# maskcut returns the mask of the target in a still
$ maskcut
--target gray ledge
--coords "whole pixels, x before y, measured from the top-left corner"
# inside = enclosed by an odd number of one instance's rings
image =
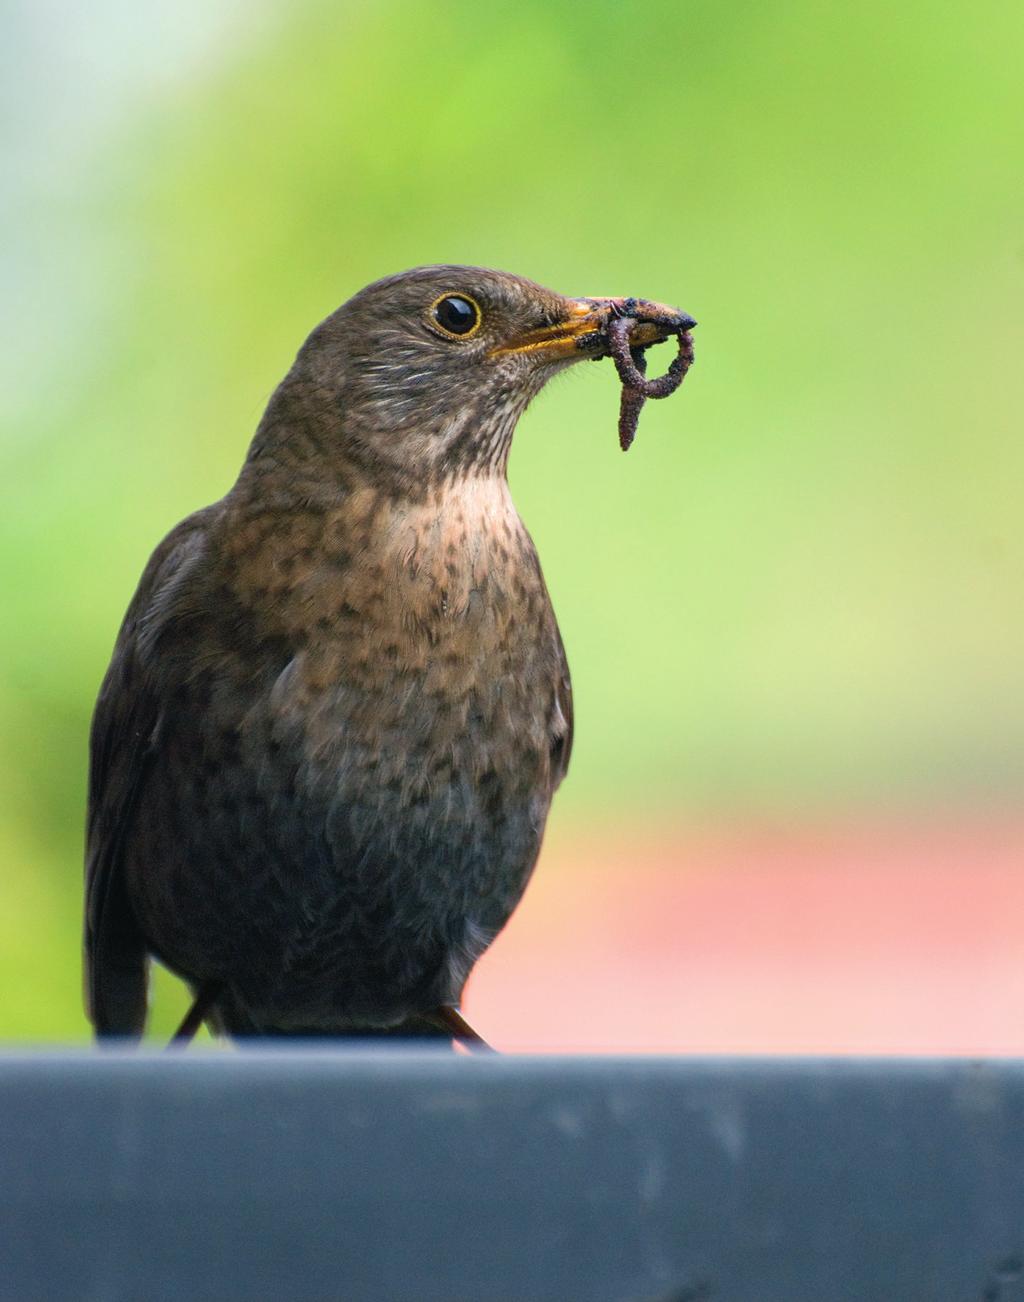
[[[9,1054],[0,1060],[0,1297],[25,1302],[44,1299],[322,1302],[812,1302],[1024,1302],[1024,1063],[967,1061],[477,1058],[419,1053],[292,1050],[213,1054]]]

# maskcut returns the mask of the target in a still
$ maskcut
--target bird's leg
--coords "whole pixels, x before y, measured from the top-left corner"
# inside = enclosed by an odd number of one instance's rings
[[[221,982],[207,982],[201,985],[190,1008],[168,1044],[167,1049],[185,1048],[194,1038],[221,989]]]
[[[450,1005],[440,1007],[424,1016],[435,1024],[450,1032],[454,1038],[470,1052],[477,1053],[493,1053],[497,1052],[483,1038],[462,1016],[458,1009]]]

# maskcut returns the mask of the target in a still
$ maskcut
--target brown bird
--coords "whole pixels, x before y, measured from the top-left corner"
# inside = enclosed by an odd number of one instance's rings
[[[178,524],[152,556],[122,626],[93,720],[86,862],[85,968],[88,1009],[98,1035],[140,1036],[144,1027],[151,955],[185,979],[197,997],[188,1031],[203,1019],[232,1035],[423,1033],[472,1034],[456,1011],[469,972],[513,912],[534,867],[553,793],[567,772],[574,714],[565,654],[535,550],[509,496],[505,468],[514,427],[528,403],[553,374],[580,359],[608,355],[607,325],[627,305],[637,349],[694,325],[683,313],[640,300],[567,298],[518,277],[476,268],[437,265],[385,279],[359,292],[313,331],[266,409],[237,482],[224,499]]]

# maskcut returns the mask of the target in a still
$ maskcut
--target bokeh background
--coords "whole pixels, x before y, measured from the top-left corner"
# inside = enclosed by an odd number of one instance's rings
[[[79,971],[81,850],[88,718],[120,618],[149,552],[170,525],[229,488],[266,399],[310,327],[368,280],[416,264],[450,260],[504,267],[573,294],[639,294],[679,304],[699,318],[696,367],[675,399],[646,407],[635,449],[624,459],[616,444],[617,381],[610,365],[580,367],[549,387],[523,420],[512,457],[512,490],[542,554],[575,675],[578,727],[574,760],[528,900],[473,979],[467,1010],[502,1048],[1024,1052],[1024,530],[1021,523],[1024,278],[1024,7],[1005,3],[652,0],[648,3],[252,0],[101,0],[89,6],[19,0],[4,10],[2,99],[3,459],[4,654],[0,687],[0,1038],[84,1040]],[[153,1029],[165,1035],[185,1002],[180,986],[158,977]]]

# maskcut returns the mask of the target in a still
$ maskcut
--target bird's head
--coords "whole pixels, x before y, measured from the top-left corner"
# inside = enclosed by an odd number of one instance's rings
[[[503,473],[515,424],[530,400],[554,374],[578,361],[607,356],[606,324],[624,311],[636,319],[630,343],[642,348],[696,323],[684,313],[646,300],[566,297],[512,274],[467,266],[430,266],[387,277],[361,290],[318,326],[304,344],[282,393],[298,384],[322,425],[332,426],[340,454],[383,486],[403,491],[461,475]]]

